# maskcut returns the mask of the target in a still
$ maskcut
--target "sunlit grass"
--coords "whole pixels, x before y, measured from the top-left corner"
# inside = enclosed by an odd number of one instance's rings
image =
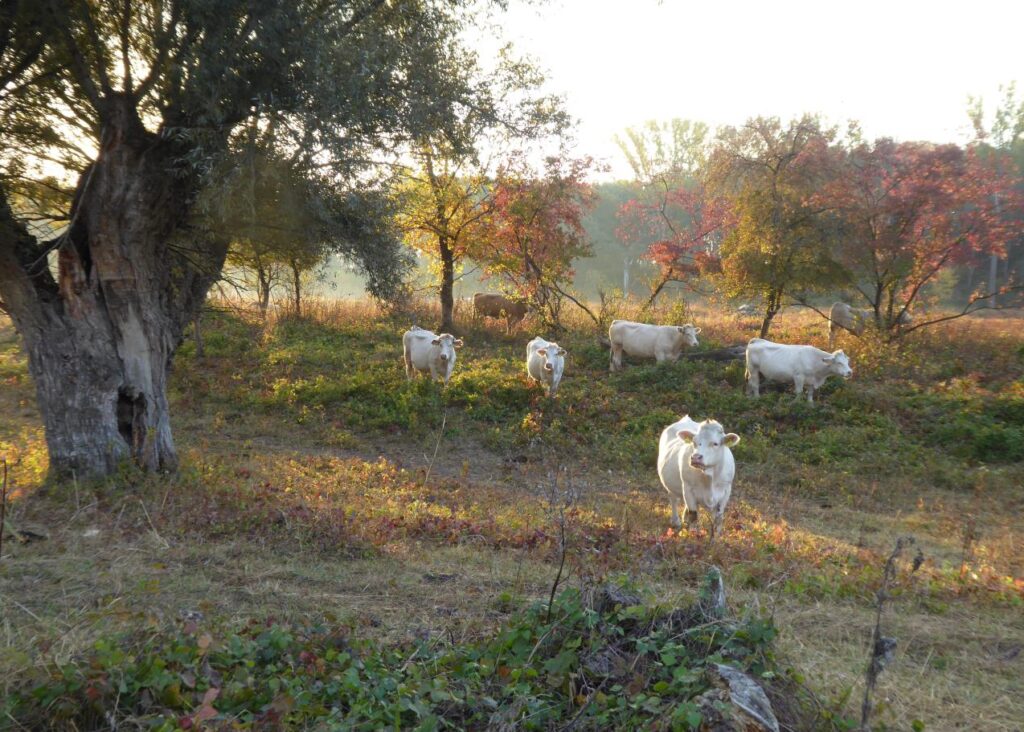
[[[898,535],[914,534],[928,561],[896,594],[901,616],[920,619],[902,663],[931,679],[919,695],[901,670],[894,724],[951,715],[954,703],[934,696],[951,675],[988,667],[952,651],[940,634],[945,618],[977,617],[990,629],[1019,611],[1024,597],[1021,534],[1024,473],[1016,436],[1022,428],[1024,341],[1010,319],[962,320],[916,335],[899,348],[842,334],[839,345],[852,354],[855,380],[827,385],[814,408],[794,401],[791,392],[768,393],[755,403],[742,394],[742,363],[629,364],[623,372],[609,375],[600,329],[576,312],[558,339],[570,352],[560,397],[552,401],[526,379],[522,352],[529,337],[548,334],[529,322],[513,335],[460,314],[457,331],[466,341],[448,389],[422,379],[408,383],[401,365],[400,333],[411,324],[436,325],[437,312],[427,304],[402,314],[387,314],[364,302],[311,302],[303,319],[276,313],[266,322],[224,304],[204,321],[206,354],[198,358],[189,339],[176,359],[171,388],[172,412],[184,469],[174,478],[145,477],[128,470],[111,483],[44,485],[45,445],[23,356],[9,326],[0,326],[0,447],[12,465],[11,523],[48,534],[46,542],[6,546],[1,584],[8,618],[4,679],[76,654],[104,632],[173,623],[178,610],[199,607],[214,621],[271,614],[299,617],[341,607],[366,635],[392,639],[421,625],[447,627],[462,638],[492,627],[495,597],[512,588],[517,595],[543,596],[559,551],[558,508],[573,496],[565,512],[571,582],[581,583],[626,573],[668,595],[688,591],[709,563],[720,564],[736,597],[774,602],[805,636],[784,644],[799,667],[804,652],[830,693],[858,685],[864,660],[864,629],[885,556]],[[682,413],[714,417],[744,438],[735,451],[740,469],[722,535],[711,543],[704,528],[678,537],[668,530],[668,503],[654,473],[658,432]],[[757,332],[754,320],[696,307],[686,319],[702,327],[702,348],[743,342]],[[782,315],[772,338],[825,346],[828,330],[811,313],[795,311]],[[815,608],[859,624],[859,632],[815,632]],[[459,590],[478,602],[456,602],[448,588],[421,580],[426,575],[456,574]],[[1005,623],[1000,648],[1022,642],[1020,627]],[[678,314],[666,306],[645,319],[670,323]],[[830,653],[842,660],[835,669],[818,657]],[[628,304],[610,315],[636,317]],[[1013,729],[996,714],[992,729]]]

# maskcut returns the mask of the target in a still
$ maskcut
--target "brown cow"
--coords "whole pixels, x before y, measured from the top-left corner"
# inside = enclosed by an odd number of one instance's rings
[[[497,293],[475,293],[473,297],[474,315],[480,317],[506,318],[506,332],[510,332],[514,324],[518,324],[524,319],[528,309],[526,303],[515,301],[505,295]]]

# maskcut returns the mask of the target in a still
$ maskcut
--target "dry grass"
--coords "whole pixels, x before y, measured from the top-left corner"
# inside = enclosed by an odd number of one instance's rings
[[[904,582],[884,627],[901,640],[898,661],[881,678],[882,720],[900,729],[921,718],[929,729],[1019,730],[1024,714],[1024,566],[1020,547],[1024,501],[1019,463],[957,473],[971,485],[932,484],[923,468],[895,475],[836,471],[827,464],[803,464],[769,453],[752,466],[739,449],[740,471],[722,540],[666,534],[668,507],[652,470],[641,464],[610,468],[582,447],[561,453],[543,441],[493,442],[460,410],[454,410],[435,461],[436,428],[396,432],[360,429],[327,409],[307,416],[257,402],[255,408],[231,403],[239,382],[270,395],[272,379],[300,379],[318,367],[314,357],[278,337],[286,321],[273,314],[268,323],[244,322],[276,360],[268,365],[241,354],[194,359],[187,347],[178,363],[172,409],[186,468],[176,480],[127,475],[113,485],[42,487],[46,453],[29,379],[9,325],[0,325],[0,447],[15,467],[11,524],[47,532],[46,542],[9,546],[0,565],[3,647],[0,677],[10,684],[29,667],[63,662],[111,631],[159,629],[198,609],[211,624],[253,617],[331,617],[365,635],[389,641],[421,633],[473,638],[493,628],[511,608],[500,596],[542,597],[554,573],[552,485],[579,493],[570,515],[573,552],[570,583],[627,572],[666,602],[677,602],[709,562],[725,567],[733,601],[771,606],[781,630],[780,653],[828,703],[851,691],[851,713],[859,697],[872,621],[871,596],[885,555],[896,537],[912,532],[930,560],[919,574]],[[841,337],[867,390],[925,383],[941,362],[956,359],[953,387],[978,395],[1003,395],[1019,387],[1020,320],[989,318],[950,323],[916,337],[903,353],[879,358],[874,343]],[[316,302],[307,307],[308,320],[354,336],[375,322],[378,332],[398,332],[412,321],[430,327],[437,315],[430,307],[388,316],[365,303]],[[603,363],[576,361],[558,406],[532,400],[526,412],[540,421],[572,419],[572,405],[603,378]],[[462,318],[468,348],[458,369],[485,359],[489,348],[512,354],[532,332],[527,328],[508,337]],[[697,308],[687,318],[704,328],[703,341],[741,343],[751,336],[755,321]],[[827,331],[811,312],[791,311],[782,315],[772,338],[826,344]],[[572,315],[570,329],[577,354],[598,330],[583,315]],[[398,357],[374,334],[365,355],[397,373]],[[667,305],[650,318],[670,323],[682,315]],[[631,315],[630,304],[617,304],[604,317]],[[964,536],[969,527],[975,535],[965,556]]]

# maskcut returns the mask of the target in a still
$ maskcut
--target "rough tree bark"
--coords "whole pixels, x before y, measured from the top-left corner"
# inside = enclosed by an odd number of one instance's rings
[[[0,298],[23,339],[42,414],[53,472],[84,477],[109,475],[128,457],[149,471],[174,469],[178,463],[169,420],[166,385],[171,358],[222,266],[226,250],[225,242],[189,242],[190,249],[201,248],[202,268],[193,264],[196,252],[184,257],[171,246],[172,236],[188,206],[191,182],[169,171],[177,157],[172,143],[145,129],[129,100],[113,95],[109,100],[98,158],[81,177],[72,207],[70,231],[58,240],[56,281],[50,272],[46,251],[15,218],[5,197],[0,198]]]
[[[438,332],[453,332],[453,317],[454,303],[453,294],[454,272],[454,254],[450,243],[446,237],[439,237],[439,250],[442,266],[440,291],[441,313],[441,323]]]
[[[763,339],[767,338],[771,325],[776,314],[780,311],[782,303],[782,291],[777,289],[771,289],[766,300],[766,308],[758,336]]]
[[[297,317],[301,317],[302,313],[301,306],[301,269],[297,261],[292,260],[290,264],[293,277],[293,294],[294,312]]]

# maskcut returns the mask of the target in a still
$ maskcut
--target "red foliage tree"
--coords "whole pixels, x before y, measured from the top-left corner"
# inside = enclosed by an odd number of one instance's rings
[[[944,268],[986,253],[1004,254],[1003,242],[1010,236],[1014,217],[1009,212],[1019,211],[1021,202],[1012,177],[994,157],[981,155],[978,149],[922,143],[898,143],[885,139],[860,144],[847,151],[839,174],[815,197],[839,216],[845,229],[837,255],[855,287],[874,311],[877,326],[892,331],[922,293]],[[978,294],[971,298],[964,312],[985,296]],[[908,331],[936,321],[916,322]]]
[[[732,222],[731,210],[725,199],[709,195],[701,184],[692,181],[678,187],[663,190],[650,201],[632,200],[622,206],[618,214],[621,225],[617,231],[619,238],[627,242],[643,239],[656,239],[647,248],[644,257],[658,265],[661,274],[646,305],[651,304],[669,282],[684,282],[698,274],[706,274],[720,271],[718,244],[722,234]]]
[[[567,298],[586,309],[567,289],[574,274],[572,263],[577,257],[592,255],[591,245],[582,224],[583,217],[594,204],[594,193],[584,177],[594,164],[590,158],[572,159],[555,155],[546,159],[544,172],[540,175],[521,157],[512,160],[497,174],[491,199],[493,207],[489,230],[479,256],[486,275],[501,277],[512,283],[518,295],[530,302],[548,323],[557,323],[563,298]]]

